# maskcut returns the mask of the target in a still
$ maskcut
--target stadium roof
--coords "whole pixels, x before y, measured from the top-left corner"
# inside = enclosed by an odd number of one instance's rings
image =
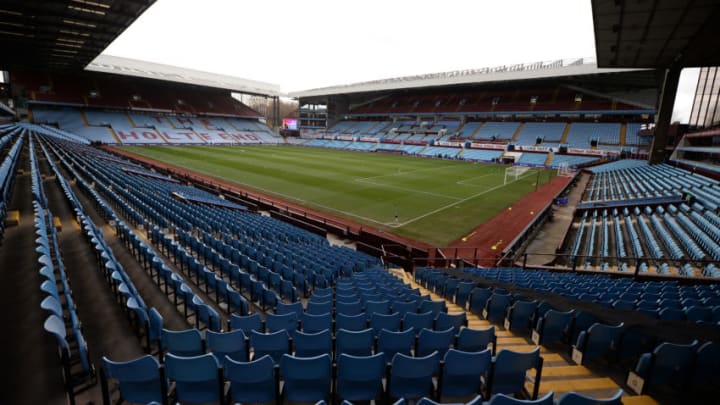
[[[603,67],[652,68],[720,66],[720,48],[719,44],[720,32],[720,0],[592,0],[592,5],[598,66]]]
[[[288,95],[297,98],[304,98],[346,94],[433,87],[457,85],[466,85],[523,80],[559,78],[560,77],[590,75],[608,73],[631,72],[636,69],[599,69],[596,64],[594,58],[576,58],[523,64],[507,65],[495,67],[420,75],[386,79],[293,92]]]
[[[87,65],[86,70],[168,81],[207,87],[217,88],[249,94],[268,96],[281,96],[280,85],[201,71],[166,65],[107,55],[100,55]]]
[[[42,70],[81,69],[100,53],[147,9],[156,0],[70,0],[58,1],[36,0],[5,0],[0,3],[0,69],[9,70]]]

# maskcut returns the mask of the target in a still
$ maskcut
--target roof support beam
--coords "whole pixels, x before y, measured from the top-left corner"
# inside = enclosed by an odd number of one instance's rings
[[[666,148],[668,141],[668,134],[680,76],[682,68],[679,64],[665,70],[664,79],[659,104],[658,112],[656,115],[656,123],[652,145],[651,147],[649,160],[650,164],[655,164],[664,162],[667,153]]]

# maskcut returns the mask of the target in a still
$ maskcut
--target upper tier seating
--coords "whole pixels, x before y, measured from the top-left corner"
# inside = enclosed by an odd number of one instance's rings
[[[61,129],[83,137],[91,141],[109,144],[253,144],[266,143],[275,144],[280,142],[280,138],[274,135],[268,127],[258,121],[238,118],[220,117],[215,118],[178,116],[159,114],[146,114],[105,111],[66,109],[59,110],[35,108],[33,114],[35,123],[56,125]]]
[[[543,144],[559,144],[566,125],[565,123],[538,123],[530,122],[525,124],[517,137],[513,142],[520,145],[536,145],[536,139],[541,139]]]
[[[618,123],[574,123],[570,125],[570,129],[567,136],[566,143],[570,148],[578,148],[589,149],[591,146],[591,140],[597,140],[600,145],[620,145],[620,129],[621,125]]]
[[[482,140],[510,140],[520,125],[518,122],[486,122],[475,136],[475,139]]]

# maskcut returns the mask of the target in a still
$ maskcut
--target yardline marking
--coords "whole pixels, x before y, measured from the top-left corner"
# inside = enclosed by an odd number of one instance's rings
[[[440,208],[436,209],[424,214],[407,221],[400,223],[387,223],[384,225],[394,228],[402,227],[434,214],[442,211],[457,205],[461,203],[475,198],[513,183],[523,178],[528,177],[535,172],[528,172],[528,175],[522,175],[516,180],[512,182],[505,184],[501,184],[476,194],[470,196]]]

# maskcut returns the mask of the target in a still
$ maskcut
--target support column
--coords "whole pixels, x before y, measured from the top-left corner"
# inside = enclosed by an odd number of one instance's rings
[[[666,148],[668,141],[668,132],[670,125],[681,71],[681,67],[677,66],[673,66],[665,70],[665,73],[659,103],[658,111],[656,117],[656,122],[649,160],[650,164],[655,164],[664,162],[666,154]]]
[[[272,127],[275,131],[279,131],[281,123],[280,111],[279,98],[278,96],[274,96],[273,98],[272,96]]]

